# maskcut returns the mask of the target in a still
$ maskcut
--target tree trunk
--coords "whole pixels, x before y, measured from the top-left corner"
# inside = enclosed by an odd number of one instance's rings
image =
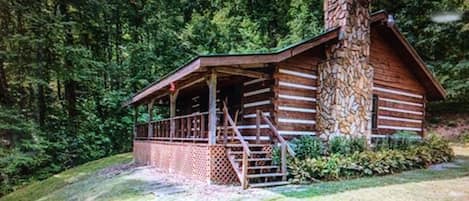
[[[45,101],[46,102],[44,93],[45,93],[44,87],[40,82],[38,85],[38,102],[37,100],[38,106],[38,120],[40,128],[44,128],[45,124],[46,112],[47,110],[46,105]]]
[[[7,78],[6,77],[6,72],[5,72],[3,63],[4,63],[3,59],[0,58],[0,103],[7,105],[11,103],[11,99],[9,95]]]
[[[49,66],[50,62],[51,61],[47,60],[45,65],[41,65],[36,71],[39,79],[42,81],[37,83],[37,99],[38,119],[39,125],[41,129],[45,127],[47,108],[46,101],[46,97],[45,95],[47,86],[48,85],[44,83],[49,83],[49,79],[47,66]],[[45,48],[38,48],[37,53],[37,60],[42,63],[41,61],[44,61],[44,59],[49,58],[44,56],[45,53],[48,54],[48,51],[45,50]]]
[[[71,135],[76,134],[77,130],[77,123],[76,119],[77,113],[76,104],[77,94],[76,96],[77,83],[73,77],[74,72],[73,65],[69,58],[65,58],[65,64],[64,68],[69,75],[65,77],[64,84],[64,96],[66,104],[66,108],[68,115],[68,125],[70,129]],[[65,32],[65,44],[70,47],[74,45],[72,33],[72,28],[69,24]],[[62,14],[63,14],[65,22],[70,22],[71,20],[70,15],[67,10],[67,3],[62,2],[60,6]]]

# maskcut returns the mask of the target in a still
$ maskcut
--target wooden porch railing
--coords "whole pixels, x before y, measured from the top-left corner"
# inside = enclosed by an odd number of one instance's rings
[[[259,139],[260,127],[261,119],[268,124],[269,127],[272,132],[272,139],[276,139],[280,145],[281,165],[281,171],[284,175],[282,180],[286,180],[287,170],[287,162],[286,158],[287,150],[290,155],[294,157],[295,153],[292,148],[288,145],[286,140],[281,136],[276,128],[267,116],[265,116],[263,112],[257,109],[256,114],[256,127],[258,131],[256,132],[257,134],[257,139]]]
[[[193,142],[208,142],[208,115],[207,111],[202,113],[197,113],[169,118],[161,120],[153,121],[149,123],[144,123],[136,125],[137,129],[137,133],[136,140],[149,140],[170,141]],[[171,131],[171,125],[172,121],[174,124],[174,131]]]
[[[251,152],[249,148],[248,144],[244,139],[232,118],[231,117],[225,102],[223,103],[224,125],[224,140],[224,144],[227,144],[227,133],[228,135],[227,128],[232,129],[232,131],[238,139],[241,144],[243,149],[242,153],[241,172],[236,172],[238,177],[244,190],[248,187],[248,166],[249,164],[248,159],[251,155]],[[235,168],[236,164],[234,161],[234,158],[229,158],[229,159],[231,163]]]

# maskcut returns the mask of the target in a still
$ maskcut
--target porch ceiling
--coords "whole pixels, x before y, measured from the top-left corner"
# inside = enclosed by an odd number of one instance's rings
[[[250,69],[242,70],[238,69],[238,68],[234,66],[232,67],[212,67],[213,71],[217,72],[217,88],[235,84],[237,83],[241,83],[249,78],[268,78],[271,76],[267,73],[264,73],[250,70],[253,67],[249,67]],[[173,82],[173,83],[178,91],[179,96],[188,92],[200,91],[201,88],[206,87],[208,91],[207,83],[211,70],[207,70],[205,66],[196,71],[189,74]],[[153,98],[158,104],[158,101],[162,99],[165,104],[169,101],[169,93],[170,95],[169,85],[160,89],[145,97],[132,105],[137,105],[150,102]],[[267,65],[258,65],[257,68],[263,68],[268,67]],[[252,73],[246,76],[242,74],[243,73]],[[231,73],[227,71],[231,69]]]

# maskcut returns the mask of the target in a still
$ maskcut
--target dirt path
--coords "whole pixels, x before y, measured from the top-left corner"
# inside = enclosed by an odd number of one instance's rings
[[[151,167],[146,166],[144,167],[137,167],[130,170],[129,174],[128,174],[122,178],[126,180],[137,180],[144,181],[147,185],[145,189],[140,193],[145,194],[149,194],[155,196],[159,200],[202,200],[206,201],[215,200],[262,200],[272,198],[279,197],[278,193],[264,189],[254,189],[242,190],[240,186],[209,185],[205,183],[187,179],[178,175],[165,173]]]

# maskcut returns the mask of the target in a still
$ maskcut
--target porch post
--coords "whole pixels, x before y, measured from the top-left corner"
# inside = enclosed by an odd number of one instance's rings
[[[155,100],[156,99],[153,99],[149,102],[148,107],[149,118],[148,121],[148,130],[147,139],[149,139],[153,134],[153,127],[151,123],[153,119],[153,107]]]
[[[179,90],[176,91],[170,94],[170,141],[172,141],[174,137],[175,133],[175,122],[174,118],[176,115],[176,102]]]
[[[216,114],[216,103],[217,79],[217,75],[215,71],[211,71],[210,77],[208,81],[209,93],[209,102],[208,119],[209,117],[208,126],[208,138],[209,144],[216,144],[216,123],[217,119]]]
[[[137,137],[137,126],[138,110],[138,106],[134,106],[133,110],[134,108],[133,123],[133,129],[134,141]]]

